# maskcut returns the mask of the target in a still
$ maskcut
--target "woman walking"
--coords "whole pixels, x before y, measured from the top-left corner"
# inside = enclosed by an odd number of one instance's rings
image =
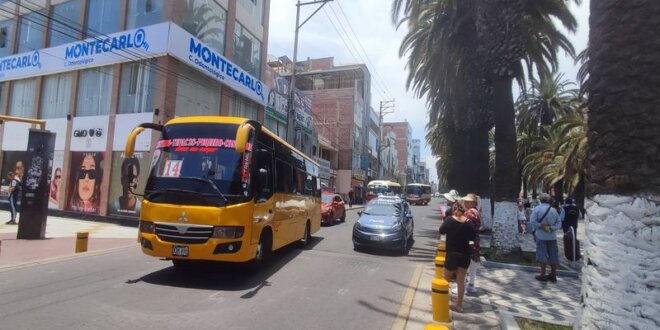
[[[439,230],[441,235],[446,235],[446,257],[444,271],[444,277],[449,280],[455,275],[458,288],[457,299],[453,310],[457,312],[462,312],[462,304],[465,292],[465,281],[467,270],[470,264],[471,256],[471,250],[469,242],[474,241],[476,234],[473,226],[465,215],[466,210],[464,205],[461,200],[457,200],[452,205],[452,215],[445,218],[443,223]]]

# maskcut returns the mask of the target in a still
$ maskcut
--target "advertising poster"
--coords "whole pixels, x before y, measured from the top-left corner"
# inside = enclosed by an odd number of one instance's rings
[[[153,123],[153,113],[147,112],[148,113],[126,114],[122,114],[116,115],[113,142],[113,151],[122,151],[124,150],[127,138],[134,128],[143,123]],[[152,131],[148,129],[137,136],[134,151],[149,151],[151,142]]]
[[[128,216],[138,216],[141,206],[141,197],[132,194],[131,190],[139,194],[143,194],[150,167],[149,152],[135,152],[133,158],[126,159],[122,151],[115,151],[113,156],[108,209],[110,214]]]
[[[73,211],[92,214],[98,214],[100,210],[101,190],[103,172],[102,163],[106,152],[72,152],[69,185],[68,200],[67,209]]]
[[[2,177],[0,181],[0,200],[6,203],[9,196],[9,185],[11,181],[10,175],[18,175],[20,181],[24,177],[25,167],[24,165],[27,153],[26,151],[3,151],[2,172]]]
[[[75,117],[72,124],[71,141],[70,147],[71,151],[105,151],[107,144],[107,136],[109,120],[109,116],[85,116],[83,117]]]
[[[55,151],[54,154],[52,169],[49,185],[49,209],[59,209],[59,202],[61,199],[61,194],[63,194],[62,188],[62,184],[65,179],[63,176],[64,173],[63,168],[64,155],[64,151]]]

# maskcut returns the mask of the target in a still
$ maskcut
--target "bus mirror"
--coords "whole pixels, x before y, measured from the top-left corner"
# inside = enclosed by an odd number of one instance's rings
[[[125,149],[124,154],[125,154],[125,158],[132,158],[134,152],[136,137],[145,129],[142,127],[135,127],[131,132],[128,137],[125,145]]]
[[[245,151],[249,136],[250,133],[253,128],[250,124],[244,124],[239,127],[236,134],[235,148],[236,152],[241,153]]]
[[[268,185],[264,184],[268,182],[268,171],[262,167],[259,171],[258,177],[260,184],[261,184],[266,187],[268,187]]]

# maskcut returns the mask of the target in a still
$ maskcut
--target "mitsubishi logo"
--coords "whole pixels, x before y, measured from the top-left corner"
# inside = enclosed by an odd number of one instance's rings
[[[188,222],[188,217],[187,219],[186,213],[187,212],[183,211],[180,217],[178,217],[177,221],[180,222]]]
[[[184,226],[177,226],[177,230],[179,234],[183,235],[186,234],[188,227]]]

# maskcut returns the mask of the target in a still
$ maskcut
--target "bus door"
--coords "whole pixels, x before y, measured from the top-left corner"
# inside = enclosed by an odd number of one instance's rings
[[[255,153],[253,165],[253,175],[252,177],[254,198],[255,202],[252,223],[251,244],[257,244],[263,228],[266,223],[271,223],[275,220],[276,212],[276,200],[274,188],[274,179],[272,151],[260,146]]]

